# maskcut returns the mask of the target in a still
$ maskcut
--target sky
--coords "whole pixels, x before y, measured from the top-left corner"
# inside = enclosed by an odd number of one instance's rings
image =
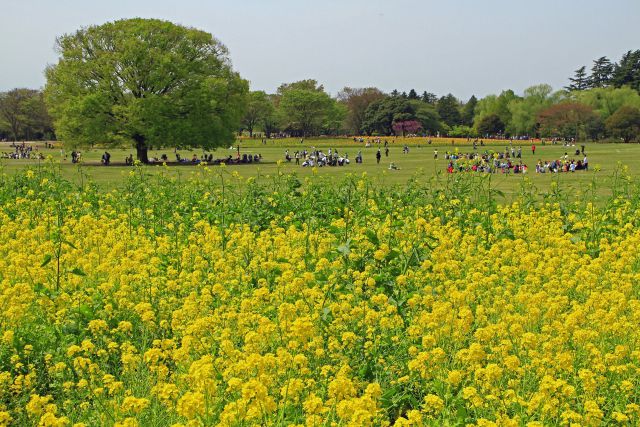
[[[274,92],[281,83],[314,78],[334,95],[344,87],[377,87],[386,92],[393,90],[408,91],[413,88],[420,93],[425,90],[440,95],[451,93],[464,100],[473,94],[480,97],[510,88],[519,93],[533,84],[547,83],[559,90],[582,64],[590,67],[594,59],[605,55],[616,62],[627,50],[640,49],[640,0],[363,0],[101,0],[0,0],[0,91],[18,87],[38,88],[46,84],[43,71],[47,65],[56,63],[58,56],[54,49],[56,37],[85,27],[119,19],[137,17],[163,19],[209,32],[228,47],[233,67],[251,83],[251,89]]]

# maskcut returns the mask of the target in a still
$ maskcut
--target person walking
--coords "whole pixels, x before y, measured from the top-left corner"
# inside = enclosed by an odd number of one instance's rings
[[[536,147],[534,143],[531,147],[532,151],[532,154],[535,155],[535,153]]]
[[[378,148],[376,155],[377,162],[379,165],[381,158],[381,150]]]

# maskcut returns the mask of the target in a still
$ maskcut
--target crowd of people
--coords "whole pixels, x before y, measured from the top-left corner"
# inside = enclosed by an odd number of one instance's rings
[[[492,152],[486,151],[482,153],[475,152],[471,153],[457,153],[459,152],[450,153],[447,151],[444,158],[448,160],[447,165],[447,172],[451,173],[456,172],[477,172],[494,173],[498,172],[507,173],[526,173],[528,169],[526,164],[523,164],[519,157],[513,156],[508,152]],[[434,156],[437,159],[437,150]]]
[[[10,151],[6,151],[2,153],[1,157],[5,159],[44,159],[44,155],[38,151],[37,147],[35,147],[35,150],[33,145],[28,145],[23,142],[21,143],[13,143],[9,146],[14,150]]]
[[[541,173],[574,172],[580,170],[588,170],[588,159],[585,153],[583,159],[576,160],[574,159],[569,159],[566,152],[565,155],[560,159],[548,161],[537,160],[536,169],[536,173]]]
[[[485,151],[483,154],[475,151],[471,153],[460,153],[457,151],[451,152],[447,151],[444,156],[447,161],[447,173],[461,172],[510,173],[523,174],[528,172],[528,165],[522,161],[522,151],[521,147],[506,147],[504,152]],[[573,172],[581,170],[588,170],[588,159],[583,146],[581,150],[575,150],[575,157],[581,156],[581,159],[570,158],[567,152],[559,159],[549,160],[545,160],[539,159],[536,165],[535,173],[544,173]],[[437,148],[434,152],[434,159],[438,158]],[[532,154],[535,155],[535,144],[532,147]]]
[[[311,152],[305,149],[301,151],[295,151],[293,157],[290,154],[288,148],[285,152],[285,161],[290,162],[295,158],[295,164],[304,167],[312,167],[316,166],[320,167],[327,166],[344,166],[350,164],[348,154],[343,155],[339,154],[337,149],[328,148],[327,153],[320,150],[314,149]],[[361,163],[362,155],[360,151],[358,155]],[[355,161],[358,162],[358,156]]]

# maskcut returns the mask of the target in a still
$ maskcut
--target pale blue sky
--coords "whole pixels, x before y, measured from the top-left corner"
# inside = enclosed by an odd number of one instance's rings
[[[151,17],[165,19],[210,32],[227,46],[235,69],[251,82],[252,88],[273,92],[280,83],[315,77],[334,95],[345,85],[355,87],[376,86],[383,90],[426,90],[442,95],[450,92],[464,100],[472,94],[480,96],[510,88],[519,93],[532,84],[545,83],[561,89],[574,69],[604,55],[616,61],[628,49],[640,49],[640,0],[439,0],[321,0],[223,0],[113,0],[109,1],[67,0],[0,0],[0,91],[16,87],[39,87],[44,85],[43,68],[57,59],[53,47],[56,35],[72,32],[81,27],[127,17]]]

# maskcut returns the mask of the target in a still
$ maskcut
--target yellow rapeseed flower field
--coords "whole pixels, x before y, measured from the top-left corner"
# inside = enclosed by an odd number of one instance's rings
[[[5,180],[0,195],[0,426],[271,426],[582,425],[637,424],[640,419],[640,263],[639,196],[628,189],[604,201],[564,199],[557,187],[536,201],[525,200],[498,207],[482,182],[450,182],[380,190],[360,176],[335,183],[276,176],[272,185],[242,182],[221,170],[202,169],[200,179],[179,185],[171,178],[156,181],[135,170],[123,188],[103,195],[90,185],[78,190],[48,170],[29,171]]]

